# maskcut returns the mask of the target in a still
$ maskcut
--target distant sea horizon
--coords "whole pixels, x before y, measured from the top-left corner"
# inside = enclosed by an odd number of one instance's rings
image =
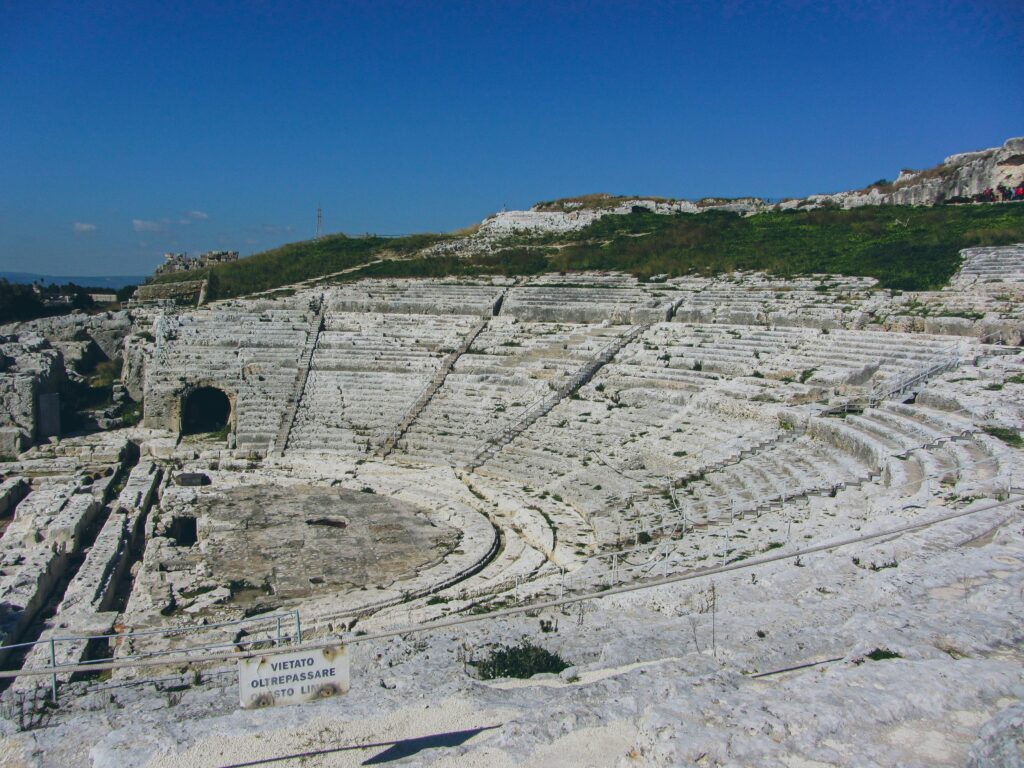
[[[139,285],[148,277],[142,275],[132,276],[126,275],[76,276],[56,275],[6,271],[0,271],[0,278],[15,284],[30,284],[38,282],[44,285],[73,283],[79,286],[101,288],[118,289],[130,285]]]

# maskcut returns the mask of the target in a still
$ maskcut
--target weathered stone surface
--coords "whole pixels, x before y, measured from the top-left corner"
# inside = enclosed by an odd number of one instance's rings
[[[128,312],[122,311],[88,314],[78,311],[69,314],[43,318],[0,327],[0,333],[13,333],[23,336],[39,336],[48,340],[53,347],[62,351],[69,365],[73,366],[91,353],[90,347],[107,359],[113,359],[120,356],[122,343],[132,326],[133,318]]]
[[[1024,704],[1017,703],[1008,707],[1001,711],[981,728],[977,742],[973,745],[967,762],[967,768],[1021,768],[1024,764]]]
[[[177,485],[187,487],[195,487],[209,485],[211,481],[207,474],[198,472],[184,472],[176,475],[174,480]]]
[[[63,359],[59,351],[52,348],[46,340],[38,336],[0,336],[0,358],[6,362],[0,371],[0,454],[11,456],[16,454],[42,436],[40,426],[40,395],[57,393],[65,380]]]
[[[788,201],[779,207],[785,208],[813,206],[825,203],[838,204],[847,209],[867,205],[931,205],[958,197],[970,197],[989,189],[995,190],[999,185],[1015,186],[1021,183],[1024,172],[1024,137],[1009,138],[1001,147],[953,155],[945,159],[942,164],[924,171],[903,170],[892,184],[881,188],[876,187],[827,195],[813,195],[803,200]]]
[[[740,198],[733,200],[708,199],[696,202],[682,200],[669,202],[642,198],[625,200],[609,199],[607,204],[588,206],[567,201],[562,206],[564,210],[546,210],[543,204],[539,204],[526,211],[504,211],[494,214],[483,221],[480,226],[480,233],[484,236],[497,236],[526,231],[563,233],[579,230],[606,215],[618,215],[629,214],[636,208],[642,208],[659,214],[696,213],[711,209],[750,213],[761,209],[766,204],[758,198]]]
[[[195,280],[145,284],[138,287],[133,296],[133,301],[141,304],[167,302],[194,305],[201,302],[201,297],[205,296],[207,281],[203,280]]]
[[[373,586],[384,587],[411,577],[418,571],[440,561],[458,543],[458,532],[425,516],[424,512],[396,500],[371,493],[326,487],[253,485],[228,489],[203,491],[189,508],[196,522],[197,542],[191,546],[173,544],[181,513],[175,505],[164,511],[156,532],[172,539],[159,563],[173,585],[176,607],[191,613],[194,602],[218,586],[230,586],[217,600],[245,610],[258,604],[267,607],[293,606],[296,600],[316,595]],[[196,580],[195,573],[209,574]]]
[[[548,275],[515,281],[374,281],[224,302],[197,311],[133,311],[126,388],[142,387],[149,427],[47,442],[0,466],[0,490],[29,487],[0,540],[0,595],[17,606],[6,621],[13,639],[48,601],[58,611],[40,616],[42,638],[119,629],[111,646],[66,642],[58,660],[251,647],[345,637],[354,645],[354,695],[316,710],[368,731],[399,727],[410,700],[430,696],[431,711],[487,713],[478,724],[503,723],[462,745],[458,757],[494,764],[622,761],[649,764],[960,764],[1001,759],[1015,734],[1013,715],[985,724],[1021,692],[1016,647],[1024,543],[1011,504],[988,509],[1024,483],[1017,437],[1024,420],[1024,357],[985,335],[992,329],[1005,341],[1020,335],[1024,248],[970,249],[950,289],[923,293],[881,291],[872,280],[819,275],[785,279],[746,273],[645,284],[617,274]],[[289,738],[319,745],[310,710],[225,714],[237,698],[229,668],[211,664],[182,675],[180,668],[118,670],[110,686],[59,677],[62,704],[51,727],[32,732],[47,760],[72,766],[238,763],[296,753]],[[477,680],[469,662],[525,637],[562,654],[574,671],[520,682]],[[191,389],[216,386],[231,397],[230,434],[178,436],[180,410]],[[495,618],[494,610],[583,593],[603,596],[534,615]],[[408,626],[459,615],[486,619],[445,631],[406,634]],[[687,581],[611,596],[607,588],[677,573]],[[295,417],[285,451],[267,451],[289,411]],[[16,356],[47,350],[33,342],[2,361],[3,374],[17,372]],[[395,630],[396,636],[359,646],[360,631]],[[807,663],[816,667],[752,680],[749,675]],[[425,764],[451,756],[427,749],[409,761]],[[907,526],[952,513],[965,515],[911,531]],[[699,572],[722,563],[733,569],[708,578]],[[257,727],[274,749],[244,735]],[[187,477],[209,477],[210,485],[180,484]],[[113,492],[141,453],[116,500]]]

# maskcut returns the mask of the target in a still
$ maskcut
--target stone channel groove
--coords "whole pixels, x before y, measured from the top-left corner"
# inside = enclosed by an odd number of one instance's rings
[[[271,455],[281,456],[286,449],[291,431],[308,379],[312,358],[316,348],[320,333],[324,327],[325,309],[323,296],[321,295],[315,310],[316,314],[310,323],[304,348],[298,362],[293,395],[284,413],[274,442],[269,451]]]

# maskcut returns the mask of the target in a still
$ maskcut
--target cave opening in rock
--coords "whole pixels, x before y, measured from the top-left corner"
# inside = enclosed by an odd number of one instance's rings
[[[200,387],[189,393],[185,399],[182,412],[182,434],[188,435],[223,431],[229,423],[231,411],[231,404],[227,395],[222,391],[213,387]]]
[[[198,541],[197,520],[195,517],[187,516],[173,517],[168,530],[168,535],[174,542],[175,546],[188,547],[193,546]]]

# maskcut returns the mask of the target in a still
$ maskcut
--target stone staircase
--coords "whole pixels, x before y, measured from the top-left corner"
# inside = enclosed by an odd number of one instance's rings
[[[268,451],[269,455],[281,457],[287,447],[289,437],[307,381],[313,355],[316,348],[320,333],[324,326],[325,306],[322,294],[317,303],[314,316],[309,325],[304,348],[298,362],[293,394],[284,413],[276,436]]]
[[[767,449],[795,440],[805,434],[805,430],[800,427],[793,427],[786,432],[750,446],[717,462],[703,466],[685,475],[673,479],[671,483],[672,488],[681,488],[704,477],[705,475],[723,470]]]
[[[445,357],[438,369],[427,386],[410,408],[400,423],[384,441],[376,452],[382,459],[392,452],[406,431],[438,391],[453,368],[457,360],[471,348],[472,344],[487,325],[490,320],[483,320],[474,326],[471,330],[463,339],[458,348]]]
[[[624,347],[650,328],[652,323],[642,323],[633,326],[626,333],[604,348],[597,357],[587,363],[567,382],[523,412],[516,420],[491,437],[470,461],[466,465],[466,469],[473,470],[495,456],[501,449],[535,422],[546,414],[563,399],[569,396],[583,386]]]
[[[954,345],[944,355],[914,371],[890,381],[882,382],[871,394],[868,399],[868,404],[873,407],[891,398],[912,394],[916,394],[929,379],[935,376],[957,368],[961,361],[958,349]]]

